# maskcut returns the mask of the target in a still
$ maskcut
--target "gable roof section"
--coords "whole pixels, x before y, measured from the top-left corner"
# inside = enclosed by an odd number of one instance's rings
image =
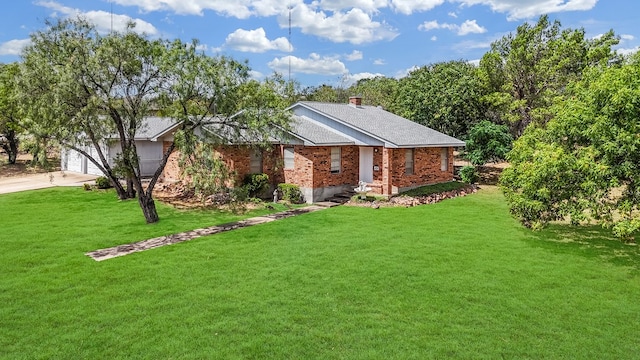
[[[350,145],[354,145],[356,141],[321,123],[315,121],[305,116],[294,115],[292,115],[291,128],[291,134],[295,137],[303,141],[304,145],[311,146],[327,146]]]
[[[346,126],[352,130],[371,138],[378,139],[384,143],[386,147],[397,148],[452,146],[456,147],[466,145],[463,141],[447,135],[374,106],[357,106],[346,104],[311,102],[304,101],[297,103],[290,107],[295,113],[300,114],[310,111],[321,117],[321,119],[314,115],[314,119],[331,128],[338,128]],[[374,146],[379,144],[367,141],[362,145],[370,145]]]
[[[160,137],[164,136],[178,128],[181,122],[175,119],[166,117],[155,117],[151,116],[149,117],[144,117],[135,135],[134,140],[140,140],[157,141]],[[108,139],[119,139],[118,133],[114,131],[114,133],[106,137]]]
[[[180,121],[172,118],[162,117],[144,117],[141,125],[136,134],[136,140],[144,140],[157,141],[161,137],[176,129],[180,125]]]

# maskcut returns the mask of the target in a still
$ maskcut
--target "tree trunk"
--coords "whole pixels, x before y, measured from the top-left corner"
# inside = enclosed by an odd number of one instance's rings
[[[112,185],[113,185],[116,191],[119,200],[125,200],[129,199],[128,195],[126,190],[118,180],[117,178],[111,178]]]
[[[8,156],[8,164],[15,164],[17,159],[18,151],[18,139],[16,135],[14,130],[9,130],[6,135],[7,142],[1,145],[3,149],[4,149]]]
[[[127,175],[126,184],[127,182],[126,189],[126,195],[128,199],[131,199],[136,197],[136,191],[134,187],[134,183],[132,177],[128,176]]]
[[[141,208],[146,221],[149,224],[154,223],[159,221],[159,219],[153,198],[151,196],[147,196],[144,192],[140,192],[138,197],[138,201]]]

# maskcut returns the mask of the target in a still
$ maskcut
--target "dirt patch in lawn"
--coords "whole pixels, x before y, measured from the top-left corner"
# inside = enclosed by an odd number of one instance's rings
[[[476,166],[476,169],[480,178],[479,180],[479,184],[484,185],[497,185],[501,174],[504,169],[511,165],[507,162],[502,162],[498,163],[490,163],[483,165]],[[470,162],[457,160],[455,163],[455,169],[454,173],[457,175],[462,167],[470,165]]]
[[[6,154],[0,152],[0,178],[12,177],[51,172],[60,171],[60,162],[58,158],[48,158],[52,168],[43,168],[39,166],[35,166],[32,163],[33,157],[29,154],[19,154],[15,164],[8,164]]]
[[[508,163],[504,162],[502,163],[496,163],[486,164],[481,166],[477,166],[477,170],[479,174],[480,178],[479,183],[487,185],[494,185],[498,184],[499,178],[501,174],[504,169],[511,165]]]

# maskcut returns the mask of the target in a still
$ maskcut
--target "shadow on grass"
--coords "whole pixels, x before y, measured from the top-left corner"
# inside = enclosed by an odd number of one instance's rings
[[[613,236],[610,231],[601,227],[596,225],[584,226],[575,226],[554,224],[549,226],[543,230],[538,232],[534,232],[527,230],[530,234],[526,237],[530,245],[560,253],[569,253],[591,258],[603,260],[616,265],[632,268],[635,273],[640,273],[640,247],[635,244],[625,244],[619,239]]]

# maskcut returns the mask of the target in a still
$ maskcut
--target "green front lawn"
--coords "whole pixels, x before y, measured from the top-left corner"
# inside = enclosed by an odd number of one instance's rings
[[[161,223],[146,226],[135,202],[115,202],[113,194],[58,188],[0,196],[0,357],[13,359],[222,358],[360,359],[489,358],[637,358],[640,348],[637,325],[640,321],[640,253],[637,247],[624,245],[597,228],[575,229],[557,226],[536,234],[524,229],[510,218],[502,196],[494,190],[419,207],[374,209],[343,206],[100,262],[91,261],[83,252],[231,220],[231,216],[205,212],[187,213],[160,207]]]

